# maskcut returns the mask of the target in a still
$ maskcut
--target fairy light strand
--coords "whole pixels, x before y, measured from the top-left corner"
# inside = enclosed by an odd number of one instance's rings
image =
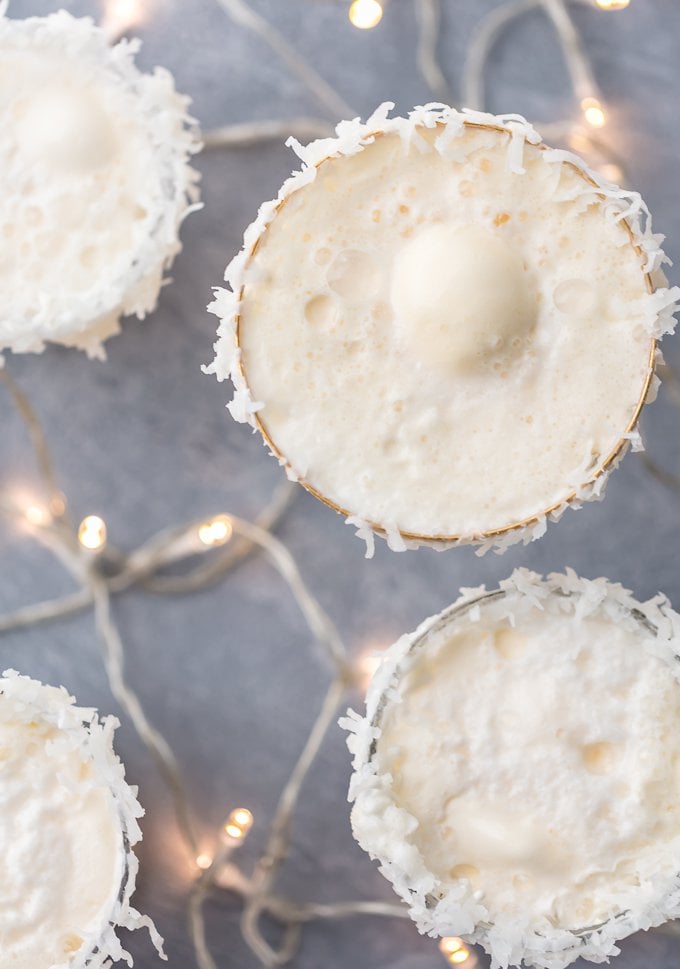
[[[186,537],[196,535],[200,527],[226,522],[241,539],[260,547],[290,588],[311,631],[320,644],[335,673],[320,712],[282,794],[272,822],[264,856],[251,879],[222,880],[222,886],[244,893],[243,933],[247,943],[257,955],[274,953],[278,961],[289,956],[298,942],[301,922],[312,918],[330,918],[361,909],[361,903],[342,903],[337,913],[332,905],[320,908],[308,907],[302,919],[300,910],[272,900],[270,888],[289,851],[291,820],[304,782],[328,729],[334,721],[353,675],[342,639],[321,606],[306,586],[290,553],[269,531],[232,515],[222,516],[165,530],[125,557],[118,553],[121,571],[110,579],[98,572],[94,562],[84,569],[71,541],[66,540],[53,521],[37,530],[38,537],[51,549],[63,542],[59,556],[83,587],[76,601],[69,601],[69,607],[94,606],[96,627],[102,645],[106,672],[111,691],[130,718],[140,738],[153,757],[172,797],[178,827],[194,864],[201,870],[201,884],[212,885],[213,872],[220,870],[230,853],[223,850],[213,857],[198,851],[189,802],[176,757],[166,740],[148,720],[141,701],[125,680],[123,641],[111,611],[111,585],[121,585],[120,576],[126,577],[121,586],[128,588],[168,564],[178,562],[177,548],[186,549]],[[285,920],[284,943],[275,951],[266,941],[259,927],[260,916],[274,907]],[[193,898],[191,916],[192,935],[201,969],[212,966],[206,946],[201,904]],[[224,830],[231,845],[242,842],[253,820],[249,810],[240,808],[233,811]],[[377,906],[371,913],[404,916],[405,912],[396,906]],[[17,617],[21,627],[32,624],[28,609]],[[45,613],[45,603],[32,607],[39,613]],[[5,622],[5,632],[13,627]]]
[[[255,33],[274,51],[285,64],[291,73],[300,80],[315,98],[321,107],[336,121],[346,117],[353,117],[356,113],[331,85],[323,79],[319,73],[302,58],[277,29],[265,18],[254,10],[243,0],[217,0],[217,2],[235,23]]]
[[[441,0],[414,0],[416,17],[419,27],[419,36],[416,51],[416,61],[419,69],[434,96],[445,103],[453,104],[453,99],[449,84],[438,59],[437,50],[440,38],[441,14]]]
[[[290,136],[303,141],[334,135],[334,128],[330,123],[320,119],[308,118],[295,118],[290,120],[250,122],[228,125],[204,132],[202,136],[205,149],[248,147],[274,140],[284,140]]]
[[[16,410],[21,418],[28,432],[42,481],[46,491],[48,508],[52,509],[52,513],[65,512],[63,496],[58,486],[57,477],[53,461],[47,442],[47,436],[32,406],[24,392],[5,367],[0,365],[0,380],[4,385]]]

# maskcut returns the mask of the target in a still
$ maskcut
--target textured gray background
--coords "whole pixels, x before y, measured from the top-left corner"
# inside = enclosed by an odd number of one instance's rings
[[[8,361],[45,421],[73,514],[102,513],[114,543],[127,549],[169,523],[225,509],[253,517],[279,480],[280,471],[248,429],[233,424],[224,409],[227,388],[200,374],[200,365],[210,359],[215,322],[203,309],[260,201],[273,195],[295,161],[283,146],[199,157],[206,208],[183,227],[184,248],[156,313],[142,324],[131,319],[111,344],[105,365],[59,349]],[[170,738],[186,773],[206,851],[226,811],[242,803],[252,808],[257,822],[241,859],[251,858],[262,843],[264,825],[314,716],[327,678],[289,593],[263,560],[255,558],[213,592],[169,600],[129,593],[114,605],[129,649],[129,674],[158,727]],[[629,455],[610,483],[606,501],[566,515],[538,544],[479,559],[470,549],[394,555],[380,543],[374,561],[364,561],[363,546],[335,515],[301,491],[280,531],[308,581],[354,650],[389,641],[450,602],[460,585],[494,584],[520,564],[545,572],[570,565],[588,577],[607,575],[646,597],[662,589],[680,606],[678,547],[680,536],[680,496],[649,478],[637,456]],[[626,13],[606,15],[586,8],[576,11],[612,118],[606,134],[629,165],[632,183],[647,197],[672,256],[680,255],[680,201],[677,190],[680,5],[677,0],[633,0]],[[212,0],[157,0],[151,22],[142,28],[141,66],[166,65],[194,101],[194,112],[203,125],[314,113],[314,105],[260,41],[232,25]],[[345,4],[331,0],[253,0],[363,115],[388,98],[403,110],[430,98],[414,64],[415,21],[409,0],[393,0],[379,29],[363,34],[348,26]],[[300,899],[391,898],[390,890],[351,839],[345,795],[350,766],[339,729],[332,730],[307,786],[295,827],[295,847],[281,886]],[[166,939],[171,967],[194,967],[183,914],[191,870],[175,833],[166,791],[129,725],[123,721],[116,745],[147,809],[137,905],[152,915]],[[512,29],[498,49],[489,81],[492,108],[546,119],[570,111],[567,77],[552,33],[541,15],[532,15]],[[83,704],[118,713],[107,689],[90,614],[0,639],[0,664],[68,687]],[[366,919],[308,928],[296,969],[355,966],[364,969],[433,969],[445,965],[433,942],[419,937],[411,924]],[[58,564],[5,519],[0,519],[0,610],[67,592],[72,584]],[[25,433],[4,399],[0,399],[0,487],[30,487],[37,478]],[[450,82],[457,91],[469,34],[490,2],[446,0],[441,52]],[[237,903],[222,898],[209,907],[209,932],[219,966],[232,969],[256,966],[239,936]],[[625,943],[616,969],[670,969],[680,963],[680,938],[636,936]],[[677,412],[662,398],[648,414],[648,438],[652,453],[680,471]],[[128,940],[140,969],[159,965],[142,933]],[[10,14],[21,17],[58,8],[47,0],[13,0]],[[100,13],[96,0],[66,3],[75,13]],[[668,340],[666,354],[680,363],[678,344]]]

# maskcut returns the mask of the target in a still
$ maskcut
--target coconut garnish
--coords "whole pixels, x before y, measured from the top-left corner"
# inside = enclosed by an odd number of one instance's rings
[[[199,146],[194,124],[187,114],[188,99],[176,93],[171,75],[163,68],[144,75],[133,64],[140,42],[123,41],[111,48],[105,33],[88,18],[78,19],[64,12],[16,21],[5,16],[6,5],[0,3],[0,113],[3,135],[0,150],[0,283],[3,295],[0,311],[0,350],[41,351],[47,341],[77,346],[93,357],[103,357],[103,341],[118,331],[122,314],[145,315],[155,307],[164,272],[180,248],[179,227],[186,214],[197,205],[197,175],[187,162]]]
[[[8,671],[0,679],[0,851],[2,875],[0,882],[0,935],[3,963],[16,969],[102,969],[122,959],[133,964],[116,935],[116,929],[147,927],[161,956],[162,944],[152,922],[130,905],[139,864],[131,848],[142,838],[138,820],[143,814],[134,789],[126,783],[123,765],[113,751],[112,738],[117,722],[113,716],[100,720],[94,710],[76,707],[67,692]]]
[[[344,721],[355,763],[350,790],[353,834],[405,901],[420,931],[436,936],[456,935],[481,944],[491,956],[493,969],[524,964],[547,969],[562,969],[580,957],[599,963],[618,953],[617,940],[680,916],[680,620],[663,595],[641,604],[626,590],[603,579],[581,580],[572,571],[543,578],[520,568],[495,591],[468,590],[450,607],[389,648],[368,690],[365,718],[351,712]]]
[[[665,258],[641,198],[606,181],[574,155],[546,147],[524,118],[457,111],[437,104],[416,109],[406,118],[390,118],[385,104],[364,124],[358,120],[339,124],[336,137],[293,147],[304,163],[246,231],[243,249],[225,271],[228,288],[218,289],[211,310],[221,319],[215,359],[206,371],[233,381],[236,395],[228,407],[236,420],[249,422],[294,479],[345,516],[363,538],[378,532],[397,550],[426,543],[440,547],[468,543],[497,548],[538,537],[568,507],[602,497],[607,475],[637,436],[636,423],[652,384],[656,341],[672,328],[678,289],[667,290],[661,269]]]

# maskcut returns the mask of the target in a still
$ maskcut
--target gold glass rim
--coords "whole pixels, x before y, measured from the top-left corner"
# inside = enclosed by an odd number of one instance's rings
[[[502,526],[467,535],[429,535],[398,529],[399,535],[405,540],[429,545],[464,544],[482,544],[534,525],[561,509],[565,509],[578,499],[581,489],[590,486],[610,471],[629,444],[628,436],[635,429],[647,400],[655,370],[657,339],[651,336],[646,377],[631,419],[614,447],[587,480],[562,498],[535,514]],[[319,491],[295,471],[285,455],[275,443],[258,413],[253,413],[253,418],[259,432],[272,453],[284,467],[293,473],[297,482],[309,493],[328,507],[345,518],[355,517],[364,522],[363,517],[356,512],[346,509]],[[247,285],[242,283],[238,299],[239,310],[235,320],[235,343],[239,351],[238,368],[249,390],[250,389],[244,363],[244,356],[240,341],[241,331],[241,307]],[[247,255],[244,270],[248,267],[268,229],[280,211],[297,190],[291,192],[277,203],[273,217],[258,236]],[[464,120],[464,127],[492,131],[511,136],[510,129],[501,125]],[[599,189],[597,182],[575,163],[568,160],[564,162],[595,189]],[[642,251],[635,241],[633,231],[625,217],[621,222],[637,255],[642,259]],[[388,535],[385,526],[366,520],[372,531],[383,536]],[[653,294],[656,288],[648,271],[643,273],[648,294]],[[379,130],[365,136],[374,140],[388,132]],[[328,155],[314,165],[318,169],[326,162],[338,156]],[[551,147],[542,142],[531,146],[546,151]],[[437,127],[445,127],[445,122],[437,122]],[[604,201],[606,197],[598,192],[598,197]]]

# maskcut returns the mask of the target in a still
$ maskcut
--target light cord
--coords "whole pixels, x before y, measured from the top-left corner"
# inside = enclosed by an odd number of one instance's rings
[[[296,488],[285,480],[254,523],[222,513],[233,533],[224,545],[203,546],[198,538],[204,519],[165,528],[126,554],[108,543],[97,555],[86,554],[78,543],[78,532],[70,521],[44,430],[25,394],[5,369],[0,376],[29,435],[49,506],[46,522],[31,522],[17,505],[3,496],[0,509],[8,511],[60,559],[79,587],[68,595],[23,607],[0,617],[0,635],[77,614],[92,607],[109,687],[150,753],[171,796],[178,829],[193,861],[196,857],[197,839],[189,799],[176,756],[164,736],[149,721],[140,698],[125,680],[125,644],[113,615],[112,597],[133,588],[163,597],[190,594],[217,584],[254,551],[261,551],[288,586],[320,651],[332,668],[332,680],[301,752],[281,792],[263,852],[250,877],[233,861],[241,840],[217,840],[215,855],[194,879],[188,909],[190,931],[198,969],[218,969],[209,947],[204,918],[204,903],[216,892],[229,892],[243,900],[242,931],[246,943],[263,966],[275,967],[291,959],[297,949],[303,924],[316,919],[342,919],[353,916],[409,917],[405,905],[352,899],[335,903],[297,902],[274,893],[276,879],[290,852],[293,823],[303,786],[348,691],[357,677],[339,633],[306,585],[290,552],[272,533],[288,509]],[[470,44],[462,84],[463,101],[469,108],[486,109],[485,77],[490,54],[508,26],[525,14],[542,7],[555,27],[578,101],[599,98],[599,90],[584,46],[564,0],[511,0],[484,16]],[[335,121],[357,113],[289,43],[277,29],[242,0],[216,0],[234,22],[258,35],[314,97],[316,103]],[[288,119],[225,125],[203,134],[206,149],[252,146],[290,135],[303,139],[332,135],[331,123],[311,116]],[[441,33],[441,0],[414,0],[419,28],[416,57],[418,67],[435,98],[451,103],[452,94],[437,54]],[[572,120],[539,126],[544,134],[560,139],[578,132],[600,150],[608,148]],[[284,930],[277,947],[264,938],[260,925],[263,914],[275,919]],[[643,454],[644,465],[657,479],[680,487],[680,478],[665,471]],[[680,403],[680,379],[671,374],[670,393]],[[659,931],[680,935],[680,926],[672,923]],[[182,575],[166,574],[167,567],[181,565],[185,570]]]
[[[301,81],[320,106],[336,121],[346,118],[353,117],[357,114],[329,83],[295,50],[278,30],[265,18],[255,11],[243,0],[216,0],[234,22],[258,35],[280,58],[294,77]]]

